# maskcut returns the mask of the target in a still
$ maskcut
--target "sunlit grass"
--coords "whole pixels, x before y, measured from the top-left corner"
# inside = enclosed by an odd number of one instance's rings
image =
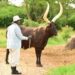
[[[58,35],[49,39],[47,45],[61,45],[66,43],[68,38],[72,35],[74,34],[74,32],[71,27],[66,27],[68,26],[64,27],[63,26],[62,30],[58,31]],[[0,28],[0,47],[6,47],[6,29],[4,28],[5,29],[1,28],[3,29]]]
[[[53,69],[50,69],[46,75],[75,75],[75,64],[71,64],[71,65],[64,66]]]
[[[6,47],[6,29],[3,29],[4,28],[0,29],[0,47]],[[56,37],[50,38],[48,42],[48,45],[59,45],[59,44],[64,44],[66,42],[63,39],[59,37],[60,39],[56,38]],[[61,40],[60,39],[61,39]]]
[[[0,28],[0,47],[6,47],[6,29]]]

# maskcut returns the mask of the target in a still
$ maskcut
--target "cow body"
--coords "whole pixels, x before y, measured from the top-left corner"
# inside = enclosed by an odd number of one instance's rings
[[[34,47],[35,48],[36,58],[37,58],[36,61],[37,66],[42,66],[41,62],[41,58],[40,60],[42,51],[44,49],[46,45],[49,38],[50,37],[51,37],[57,34],[57,30],[54,23],[53,22],[49,24],[47,25],[49,26],[43,27],[31,28],[21,27],[21,30],[24,36],[28,36],[31,35],[32,36],[31,41],[30,47]],[[29,40],[23,40],[22,43],[22,48],[26,49],[29,48]]]
[[[46,38],[45,33],[45,32],[44,28],[37,29],[39,28],[35,29],[36,28],[32,29],[28,29],[24,28],[20,30],[22,30],[23,35],[27,36],[31,35],[32,36],[31,41],[31,47],[40,48],[40,46],[43,50],[44,46],[42,46],[46,40],[43,39]],[[25,48],[29,48],[29,40],[23,40],[22,43],[22,48],[27,49]]]

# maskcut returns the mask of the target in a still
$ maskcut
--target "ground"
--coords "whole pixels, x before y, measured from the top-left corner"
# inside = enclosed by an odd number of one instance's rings
[[[58,46],[60,45],[56,46],[46,46],[42,53],[42,58],[41,59],[43,66],[44,67],[36,67],[35,61],[36,61],[35,53],[34,48],[32,48],[24,50],[22,48],[21,52],[21,56],[20,65],[18,66],[18,70],[21,71],[22,71],[23,75],[46,75],[47,70],[50,69],[60,66],[67,65],[67,64],[71,64],[75,63],[75,59],[74,61],[75,57],[75,50],[66,50],[65,51],[64,46]],[[5,52],[6,54],[5,48],[0,48],[0,75],[11,75],[11,72],[10,65],[6,65],[5,62]]]

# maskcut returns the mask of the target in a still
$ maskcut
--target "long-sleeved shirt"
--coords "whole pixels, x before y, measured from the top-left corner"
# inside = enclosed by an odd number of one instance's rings
[[[28,37],[24,36],[23,35],[21,31],[19,26],[15,23],[11,24],[7,29],[7,48],[10,49],[17,49],[21,48],[21,40],[28,40]]]

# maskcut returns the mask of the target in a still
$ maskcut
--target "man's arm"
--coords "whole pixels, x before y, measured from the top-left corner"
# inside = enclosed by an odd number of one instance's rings
[[[19,39],[24,40],[28,40],[28,37],[24,36],[23,35],[20,29],[20,28],[17,27],[15,30],[16,35]]]

